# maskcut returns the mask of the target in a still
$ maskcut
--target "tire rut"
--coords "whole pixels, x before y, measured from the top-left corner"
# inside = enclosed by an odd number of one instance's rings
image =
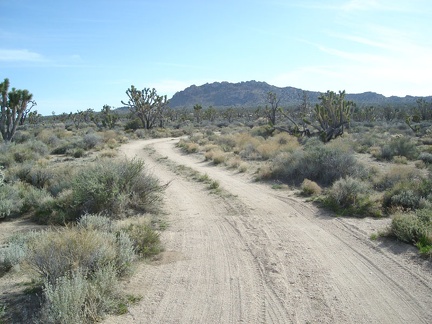
[[[142,265],[129,284],[144,296],[143,301],[132,307],[129,314],[119,318],[109,317],[107,323],[129,322],[134,323],[388,323],[432,323],[432,294],[431,273],[423,267],[416,266],[402,256],[394,255],[370,242],[365,234],[342,220],[328,217],[314,207],[294,197],[274,192],[264,185],[251,182],[243,177],[182,154],[175,147],[173,138],[129,143],[121,149],[130,157],[137,155],[144,159],[162,181],[174,180],[167,190],[167,211],[170,227],[162,235],[167,249],[160,263]],[[207,174],[232,195],[228,197],[210,195],[201,184],[191,182],[175,174],[166,166],[145,154],[142,148],[151,144],[158,154],[169,160]]]

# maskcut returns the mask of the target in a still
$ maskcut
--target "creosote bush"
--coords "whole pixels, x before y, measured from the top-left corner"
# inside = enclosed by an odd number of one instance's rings
[[[140,160],[134,159],[120,161],[102,160],[83,169],[76,177],[72,185],[72,201],[75,217],[79,216],[86,213],[101,213],[112,216],[125,215],[129,209],[140,211],[150,211],[155,210],[158,206],[164,186],[160,185],[158,180],[145,172],[144,163]]]
[[[415,212],[407,213],[398,212],[393,216],[391,226],[391,231],[398,239],[407,243],[414,244],[418,247],[421,253],[428,256],[432,256],[432,209],[420,209]]]
[[[325,186],[330,185],[339,179],[347,176],[358,177],[365,177],[367,173],[364,167],[356,161],[353,153],[335,145],[321,143],[319,140],[311,139],[306,144],[303,149],[297,149],[290,154],[282,154],[274,159],[274,164],[271,177],[282,181],[299,185],[305,178],[316,182],[320,185]]]
[[[122,229],[128,236],[131,240],[134,248],[137,254],[142,258],[146,258],[157,254],[162,251],[162,247],[159,233],[155,231],[147,224],[143,222],[139,222],[137,223],[133,223]]]
[[[325,205],[329,207],[338,213],[343,215],[358,216],[362,217],[365,216],[382,216],[376,202],[372,201],[370,197],[371,191],[370,187],[367,183],[355,178],[347,177],[336,181],[329,190],[325,199],[324,200]]]
[[[380,158],[386,160],[392,160],[396,156],[402,156],[407,158],[411,160],[417,158],[418,154],[417,144],[413,140],[408,137],[403,136],[399,136],[391,139],[389,143],[382,146],[381,151]]]

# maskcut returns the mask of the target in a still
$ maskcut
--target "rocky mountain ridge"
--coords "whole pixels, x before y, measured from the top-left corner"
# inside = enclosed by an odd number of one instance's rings
[[[253,81],[248,81],[239,83],[221,82],[208,83],[198,86],[192,85],[183,90],[176,93],[170,100],[170,107],[175,109],[178,108],[192,108],[196,103],[206,107],[212,106],[216,108],[241,107],[257,107],[266,105],[266,94],[270,91],[274,92],[280,99],[280,106],[294,106],[300,104],[303,99],[305,93],[310,103],[318,102],[320,92],[304,90],[292,87],[276,87],[265,82]],[[432,100],[432,96],[424,97],[407,96],[403,97],[393,96],[389,97],[373,92],[366,92],[357,94],[347,94],[345,99],[354,101],[357,105],[408,105],[415,104],[418,98],[423,98],[428,101]]]

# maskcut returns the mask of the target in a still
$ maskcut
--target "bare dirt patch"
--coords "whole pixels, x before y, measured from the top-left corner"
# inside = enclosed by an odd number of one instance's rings
[[[368,238],[371,233],[387,225],[388,220],[336,218],[329,215],[297,197],[289,190],[276,191],[266,185],[254,182],[246,176],[211,165],[193,156],[183,155],[175,146],[175,138],[132,142],[123,146],[121,151],[128,157],[137,156],[145,160],[149,168],[163,181],[172,181],[166,192],[166,206],[168,229],[161,234],[166,250],[158,260],[140,265],[138,271],[127,283],[125,289],[144,296],[141,301],[130,308],[129,313],[120,317],[108,317],[105,323],[350,323],[432,323],[432,273],[430,263],[419,258],[412,247],[392,240],[372,241]],[[201,183],[191,181],[176,173],[162,159],[191,168],[216,180],[228,195],[213,194]],[[156,153],[153,157],[143,148],[152,146]]]

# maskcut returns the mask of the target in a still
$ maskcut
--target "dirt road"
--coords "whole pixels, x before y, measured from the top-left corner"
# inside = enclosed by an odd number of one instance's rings
[[[106,323],[432,323],[432,274],[430,263],[419,260],[408,246],[393,242],[370,241],[367,229],[379,225],[372,220],[356,220],[331,217],[287,191],[277,191],[264,184],[255,183],[245,176],[223,168],[212,166],[196,157],[183,155],[175,146],[176,139],[157,139],[146,141],[135,141],[123,146],[122,151],[126,156],[142,158],[153,173],[164,182],[172,181],[166,192],[166,209],[169,227],[161,234],[166,250],[158,261],[140,266],[128,285],[132,292],[144,296],[140,303],[131,307],[127,315],[107,318]],[[202,183],[194,182],[172,172],[166,161],[171,161],[194,169],[219,182],[222,189],[232,195],[212,195]],[[142,148],[151,145],[162,160],[158,160]]]

